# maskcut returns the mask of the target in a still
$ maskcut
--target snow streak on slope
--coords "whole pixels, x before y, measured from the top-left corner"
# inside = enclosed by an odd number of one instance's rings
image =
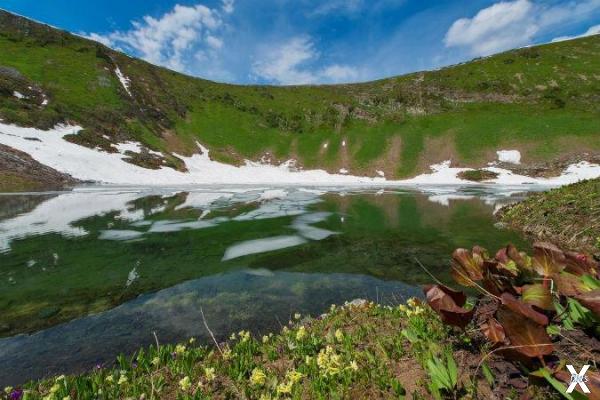
[[[128,163],[122,159],[127,157],[119,153],[108,153],[74,144],[63,139],[66,134],[75,134],[82,128],[75,126],[60,126],[48,131],[44,131],[33,128],[25,128],[0,123],[0,143],[30,154],[38,162],[70,175],[77,179],[104,183],[143,185],[210,184],[260,184],[311,185],[420,185],[465,184],[474,183],[458,178],[457,174],[470,168],[452,168],[449,160],[432,166],[432,173],[420,175],[407,180],[395,181],[387,180],[375,172],[373,177],[362,177],[343,174],[331,174],[323,170],[296,170],[293,166],[293,162],[289,161],[278,166],[248,161],[244,166],[238,167],[214,161],[210,159],[208,150],[199,144],[202,154],[196,154],[190,157],[179,156],[184,162],[189,172],[180,172],[166,167],[156,170],[147,169]],[[508,170],[495,167],[484,168],[499,174],[497,178],[487,182],[502,184],[535,184],[560,185],[600,176],[600,165],[583,162],[568,167],[561,176],[547,179],[530,177],[514,174]],[[121,144],[122,150],[129,150],[137,144],[131,142],[126,144]]]

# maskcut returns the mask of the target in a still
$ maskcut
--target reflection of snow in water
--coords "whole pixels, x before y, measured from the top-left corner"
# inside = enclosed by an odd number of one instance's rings
[[[59,194],[41,203],[30,212],[0,221],[0,252],[10,251],[11,241],[55,232],[66,237],[81,237],[89,233],[79,222],[87,218],[115,213],[115,220],[107,224],[108,228],[99,232],[99,240],[142,240],[146,234],[175,232],[187,229],[201,229],[210,228],[231,220],[225,217],[206,218],[214,210],[230,207],[236,204],[250,204],[255,207],[234,217],[233,221],[248,221],[293,216],[299,217],[290,225],[302,239],[321,240],[334,233],[327,230],[309,225],[320,221],[307,218],[328,218],[322,214],[307,214],[308,207],[321,201],[321,196],[327,193],[335,193],[340,196],[365,191],[359,188],[283,188],[247,187],[194,188],[113,188],[97,187],[77,189],[71,192]],[[504,205],[515,201],[524,196],[514,196],[519,193],[526,193],[522,187],[424,186],[418,189],[429,196],[429,200],[448,207],[451,200],[464,200],[478,197],[496,210]],[[152,214],[133,201],[152,195],[159,195],[166,199],[178,193],[185,193],[185,200],[174,210],[191,209],[203,210],[197,220],[144,220]],[[529,186],[526,190],[542,190],[544,186]],[[164,206],[159,206],[152,211],[164,210]]]
[[[143,234],[143,232],[136,231],[130,230],[102,230],[98,238],[102,240],[115,240],[119,241],[126,240],[130,240],[140,238]]]
[[[286,236],[279,236],[261,239],[250,240],[238,243],[227,248],[223,257],[223,261],[241,257],[247,255],[261,253],[295,246],[306,243],[307,241],[299,236],[293,235]]]
[[[138,279],[139,279],[139,274],[136,267],[135,267],[128,273],[128,277],[126,283],[126,287],[129,287],[132,283]]]

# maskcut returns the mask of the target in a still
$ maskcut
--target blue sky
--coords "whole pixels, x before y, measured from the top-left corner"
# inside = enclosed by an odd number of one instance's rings
[[[509,1],[471,0],[323,0],[157,0],[0,0],[0,7],[67,30],[90,37],[127,53],[188,74],[223,82],[283,84],[355,82],[376,79],[424,69],[432,69],[512,48],[592,33],[600,33],[600,0],[513,0]]]

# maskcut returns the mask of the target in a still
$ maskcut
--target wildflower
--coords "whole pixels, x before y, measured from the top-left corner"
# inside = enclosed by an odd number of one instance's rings
[[[272,398],[270,394],[268,393],[264,393],[260,395],[259,400],[271,400]]]
[[[63,398],[62,400],[71,400],[71,398],[69,395],[64,397]]]
[[[358,369],[358,365],[355,360],[353,360],[350,362],[350,366],[349,366],[351,370],[357,372],[359,368]]]
[[[204,369],[205,376],[207,381],[209,382],[213,381],[216,377],[215,370],[215,368],[209,367]]]
[[[8,394],[10,391],[9,398],[11,400],[21,400],[23,396],[23,390],[19,388],[15,389],[10,388],[12,389],[8,391],[7,392],[5,388],[5,392]]]
[[[160,362],[159,356],[158,358],[157,356],[153,358],[151,362],[152,365],[157,366]]]
[[[223,350],[222,355],[222,356],[224,360],[228,360],[232,358],[232,352],[230,348],[227,347]]]
[[[13,391],[13,387],[12,386],[8,386],[4,388],[4,392],[7,394],[8,394]]]
[[[119,378],[118,382],[117,383],[118,385],[122,385],[128,382],[128,378],[124,375],[121,375]]]
[[[60,389],[60,385],[57,383],[55,383],[50,389],[50,393],[53,394],[59,391]]]
[[[244,343],[248,341],[249,341],[250,337],[250,332],[246,331],[240,331],[239,334],[241,342]]]
[[[290,394],[292,390],[293,383],[291,382],[285,382],[287,383],[282,383],[278,385],[276,389],[278,394]]]
[[[303,374],[295,370],[291,370],[293,371],[288,371],[286,374],[286,378],[293,384],[295,384],[299,382],[303,377]]]
[[[296,334],[296,340],[300,341],[301,340],[306,337],[306,330],[304,326],[300,326]]]
[[[262,386],[265,384],[266,380],[266,375],[262,370],[258,368],[254,368],[251,375],[250,380],[251,384],[255,386]]]
[[[62,380],[63,382],[66,378],[65,375],[61,375],[59,376],[54,380],[57,382]]]
[[[269,336],[265,335],[262,338],[262,343],[267,343],[269,340]]]
[[[189,340],[189,344],[191,345],[195,343],[196,339],[193,337],[192,336]]]
[[[342,342],[344,338],[343,332],[339,329],[338,328],[335,332],[335,337],[338,342]]]
[[[186,350],[186,346],[181,344],[178,344],[175,349],[175,353],[179,355],[184,354]]]
[[[402,312],[406,312],[407,311],[407,307],[403,304],[400,304],[399,306],[399,310]]]
[[[308,366],[312,361],[312,357],[308,355],[307,354],[305,358],[305,362]]]
[[[235,332],[231,334],[229,338],[229,339],[233,341],[234,340],[236,340],[237,336]]]
[[[407,302],[410,307],[414,307],[418,304],[416,299],[414,298],[410,298]]]
[[[114,380],[113,375],[108,375],[105,379],[106,382],[108,383],[112,383]]]
[[[334,304],[333,303],[330,307],[330,311],[332,312],[336,310],[336,305]]]
[[[286,334],[290,331],[289,330],[287,326],[284,326],[282,330],[283,333]]]
[[[321,350],[317,356],[317,365],[324,375],[337,375],[340,371],[341,363],[340,356],[335,353],[334,349],[330,346],[326,346],[326,348]]]
[[[179,387],[180,387],[182,391],[187,391],[191,386],[191,382],[189,376],[186,376],[180,380],[179,383]]]
[[[301,314],[299,313],[295,313],[294,315],[294,319],[299,320],[301,318]]]

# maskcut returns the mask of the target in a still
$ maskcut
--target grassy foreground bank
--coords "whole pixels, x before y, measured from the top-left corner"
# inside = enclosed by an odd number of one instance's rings
[[[600,179],[593,179],[565,186],[546,192],[534,194],[524,201],[504,208],[499,215],[501,221],[533,238],[550,241],[563,248],[600,255]]]
[[[97,366],[91,372],[76,376],[63,376],[30,383],[18,388],[8,387],[0,398],[13,399],[173,399],[348,399],[399,398],[420,399],[465,398],[517,398],[525,394],[533,399],[562,398],[548,385],[528,385],[528,378],[519,374],[517,369],[489,352],[489,347],[475,335],[473,330],[460,331],[444,325],[430,306],[411,298],[406,304],[395,307],[384,306],[364,301],[355,301],[340,307],[332,306],[328,314],[314,319],[295,315],[279,334],[256,337],[247,332],[234,333],[228,342],[210,346],[198,346],[193,338],[186,343],[158,345],[143,349],[131,357],[120,356],[112,367]]]

